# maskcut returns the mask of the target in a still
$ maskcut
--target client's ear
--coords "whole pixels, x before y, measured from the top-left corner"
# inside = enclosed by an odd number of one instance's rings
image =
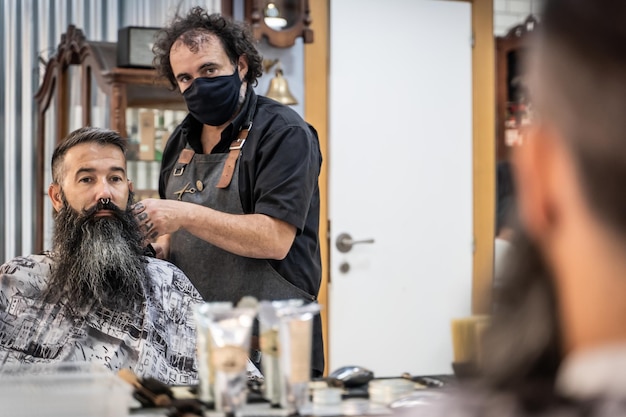
[[[128,179],[127,181],[128,181],[129,190],[130,192],[134,192],[134,186],[132,180]]]
[[[49,187],[48,192],[48,194],[51,200],[53,207],[57,212],[62,208],[63,204],[63,202],[61,198],[61,192],[60,185],[56,183],[52,183]]]

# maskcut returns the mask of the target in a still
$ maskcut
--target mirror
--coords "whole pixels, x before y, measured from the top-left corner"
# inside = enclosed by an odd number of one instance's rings
[[[302,37],[305,44],[313,42],[313,32],[309,27],[311,23],[309,4],[309,0],[246,0],[245,9],[245,20],[251,24],[252,29],[255,39],[260,39],[264,36],[270,45],[281,48],[289,47],[294,45],[297,38]]]
[[[37,219],[42,225],[43,235],[42,239],[46,248],[52,247],[53,219],[53,208],[50,200],[48,197],[48,188],[52,181],[52,175],[50,169],[44,169],[41,166],[43,180],[38,185],[38,193],[42,196],[38,200],[42,206],[43,217]],[[47,139],[43,145],[43,157],[44,161],[50,161],[55,147],[59,139],[57,135],[58,131],[56,128],[59,115],[56,106],[48,106],[43,116],[41,129],[43,130],[43,134]],[[53,87],[49,98],[52,102],[56,99],[55,94],[55,90]]]
[[[263,14],[264,16],[264,21],[271,29],[276,30],[282,30],[288,23],[287,19],[282,16],[280,9],[276,6],[274,2],[269,2],[265,7]]]
[[[77,65],[70,65],[67,69],[66,78],[68,82],[66,83],[67,89],[65,93],[65,97],[69,97],[69,110],[68,114],[69,120],[69,127],[68,131],[72,131],[82,126],[83,116],[83,104],[81,98],[81,84],[83,67]]]
[[[298,11],[295,6],[294,2],[277,0],[275,1],[268,1],[263,10],[264,21],[267,26],[274,30],[282,30],[290,28],[296,23],[298,16]]]
[[[91,67],[87,67],[87,73],[88,81],[90,84],[90,124],[94,126],[110,126],[110,105],[109,100],[105,92],[99,86],[96,78],[93,76]]]

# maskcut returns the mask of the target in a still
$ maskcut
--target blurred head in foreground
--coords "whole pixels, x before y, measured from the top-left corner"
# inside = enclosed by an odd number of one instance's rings
[[[626,175],[626,2],[610,0],[545,0],[540,27],[535,34],[527,68],[531,101],[536,112],[533,128],[523,146],[518,149],[513,159],[519,216],[522,230],[517,235],[517,254],[508,266],[507,285],[496,297],[499,308],[494,314],[494,324],[489,335],[484,375],[492,387],[514,391],[523,396],[530,391],[555,392],[577,395],[580,387],[572,386],[564,375],[571,362],[620,344],[626,359],[626,194],[623,189]]]

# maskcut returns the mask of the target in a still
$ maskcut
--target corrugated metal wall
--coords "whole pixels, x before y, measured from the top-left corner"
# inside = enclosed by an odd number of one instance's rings
[[[0,97],[0,264],[17,255],[32,253],[34,236],[34,201],[36,190],[34,177],[36,152],[44,152],[35,148],[35,102],[33,98],[41,81],[46,62],[56,49],[62,35],[70,24],[82,29],[88,40],[116,41],[118,28],[131,25],[142,26],[162,26],[171,18],[177,8],[184,11],[195,5],[200,5],[212,11],[219,11],[221,0],[0,0]]]

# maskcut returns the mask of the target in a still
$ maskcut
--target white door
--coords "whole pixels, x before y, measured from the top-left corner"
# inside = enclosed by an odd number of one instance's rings
[[[348,365],[360,365],[372,369],[377,376],[396,376],[406,371],[416,375],[451,373],[452,351],[450,319],[470,314],[472,259],[472,125],[471,77],[471,6],[469,2],[422,0],[330,0],[330,82],[329,177],[329,203],[331,262],[329,293],[329,371]],[[355,244],[347,253],[337,250],[336,241],[341,233],[348,233],[355,240],[374,239],[374,243]]]

